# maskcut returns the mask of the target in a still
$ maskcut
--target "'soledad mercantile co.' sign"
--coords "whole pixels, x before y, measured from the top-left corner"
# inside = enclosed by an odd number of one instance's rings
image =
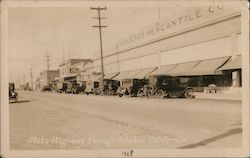
[[[196,24],[195,20],[196,21],[204,21],[210,15],[215,15],[219,12],[224,10],[224,6],[207,6],[209,7],[204,7],[190,11],[184,15],[168,20],[163,20],[158,22],[153,26],[149,27],[138,33],[133,34],[126,38],[121,40],[117,43],[117,49],[121,49],[123,47],[127,47],[131,45],[137,44],[142,42],[145,40],[149,40],[160,35],[171,33],[181,28],[182,27],[183,28],[187,27],[191,24]]]

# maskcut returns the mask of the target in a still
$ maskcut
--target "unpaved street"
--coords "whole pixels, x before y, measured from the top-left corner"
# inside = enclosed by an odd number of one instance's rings
[[[158,99],[136,98],[109,96],[88,96],[83,94],[77,95],[67,94],[47,93],[24,91],[19,91],[20,103],[10,103],[10,149],[92,149],[128,148],[135,149],[178,148],[215,148],[240,147],[241,143],[241,101],[216,100],[202,99]]]

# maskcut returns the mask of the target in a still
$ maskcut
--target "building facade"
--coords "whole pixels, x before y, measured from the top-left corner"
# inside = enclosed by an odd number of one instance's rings
[[[60,77],[59,81],[60,83],[64,82],[68,82],[69,83],[72,85],[82,82],[83,78],[83,74],[84,74],[86,70],[85,70],[88,65],[92,65],[92,60],[90,59],[71,59],[64,62],[60,65],[59,64]]]
[[[151,74],[162,74],[186,77],[189,79],[189,85],[198,89],[201,87],[201,89],[211,84],[215,84],[223,89],[228,89],[234,87],[241,87],[241,52],[240,48],[241,44],[241,14],[239,9],[235,7],[219,6],[205,6],[201,7],[197,7],[187,10],[184,14],[178,15],[174,15],[170,18],[161,20],[147,27],[139,32],[134,33],[123,39],[119,40],[113,50],[109,50],[108,55],[104,56],[104,71],[105,75],[109,76],[109,74],[120,73],[114,78],[120,80],[126,77],[137,78],[146,77]],[[94,59],[92,71],[96,73],[101,73],[101,59],[97,57]]]

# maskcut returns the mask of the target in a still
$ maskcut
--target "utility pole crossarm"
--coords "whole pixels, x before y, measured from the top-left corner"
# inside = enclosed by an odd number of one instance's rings
[[[91,9],[98,10],[107,10],[107,9],[106,5],[105,7],[91,7]]]
[[[107,19],[107,17],[91,17],[94,19]]]
[[[108,26],[96,26],[97,25],[91,27],[96,27],[100,28],[101,27],[101,28],[106,27]]]

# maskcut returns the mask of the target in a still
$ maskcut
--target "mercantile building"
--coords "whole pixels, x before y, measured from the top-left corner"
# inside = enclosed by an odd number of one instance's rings
[[[187,83],[197,91],[202,91],[210,84],[214,84],[223,90],[228,91],[235,91],[240,92],[242,84],[241,43],[241,13],[239,9],[226,6],[203,6],[199,7],[193,7],[178,15],[176,14],[165,19],[162,19],[143,29],[139,32],[133,32],[123,39],[118,39],[116,45],[109,49],[104,50],[104,55],[103,59],[104,65],[104,78],[118,80],[122,80],[128,78],[136,78],[138,79],[147,78],[151,75],[169,75],[178,76],[189,81]],[[66,81],[79,82],[100,80],[101,76],[101,60],[99,54],[92,59],[72,59],[59,65],[60,77],[60,81]]]

